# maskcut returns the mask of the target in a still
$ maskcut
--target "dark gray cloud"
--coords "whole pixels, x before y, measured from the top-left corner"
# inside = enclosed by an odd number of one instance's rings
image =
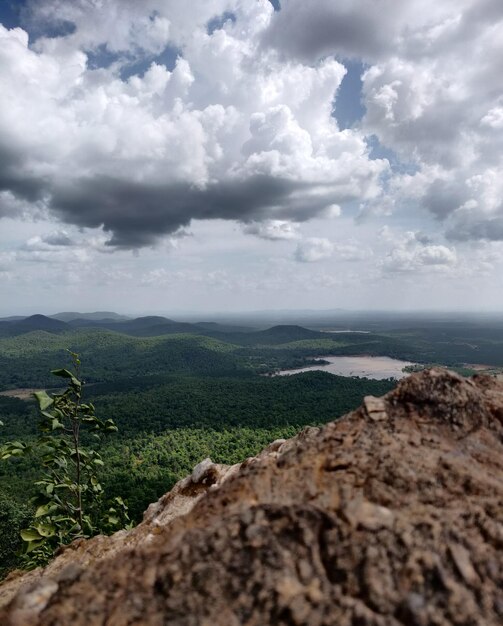
[[[19,247],[19,251],[34,254],[37,258],[41,258],[39,253],[56,253],[67,252],[71,249],[78,246],[77,242],[71,238],[69,234],[63,230],[56,230],[52,232],[42,235],[37,235],[30,238],[22,245]]]
[[[25,165],[26,155],[22,155],[21,152],[0,143],[0,191],[9,191],[18,197],[33,203],[42,196],[45,184],[44,180],[31,175],[25,171]],[[0,215],[3,214],[1,200],[0,202]]]
[[[326,0],[319,0],[314,8],[310,2],[294,0],[286,0],[272,22],[263,39],[264,44],[275,48],[290,56],[312,61],[323,56],[336,54],[341,57],[364,58],[376,58],[393,47],[393,37],[390,36],[399,22],[399,18],[404,9],[403,4],[390,0],[354,2]]]
[[[457,217],[454,222],[448,229],[446,233],[447,240],[456,241],[471,241],[475,240],[484,241],[503,241],[503,203],[493,216],[482,219],[477,215],[471,214],[467,211]]]
[[[465,203],[468,198],[467,190],[464,185],[456,181],[452,181],[448,182],[443,180],[437,179],[430,184],[425,195],[422,200],[423,206],[433,213],[438,219],[444,219]]]
[[[73,246],[75,243],[65,231],[57,231],[41,238],[41,241],[51,246],[60,247],[66,247]]]
[[[418,243],[425,245],[433,244],[434,243],[434,239],[428,235],[422,232],[416,232],[415,234],[415,238]]]
[[[98,177],[78,181],[73,185],[55,189],[52,196],[51,206],[62,221],[82,227],[102,227],[113,235],[107,245],[121,248],[135,248],[153,244],[161,236],[174,233],[181,227],[188,226],[192,219],[226,219],[247,222],[272,218],[305,221],[327,208],[334,189],[330,184],[316,186],[317,195],[312,194],[314,185],[270,176],[254,176],[245,180],[227,181],[200,188],[189,184],[148,185],[107,177]]]

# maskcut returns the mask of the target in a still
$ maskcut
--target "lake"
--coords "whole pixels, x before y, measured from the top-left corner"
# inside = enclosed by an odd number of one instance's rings
[[[290,375],[308,371],[326,371],[330,373],[342,376],[357,376],[380,380],[392,377],[398,379],[405,378],[408,374],[401,371],[405,366],[414,365],[414,363],[395,359],[389,357],[355,356],[323,356],[322,359],[329,362],[328,364],[315,365],[298,369],[280,371],[275,375]]]

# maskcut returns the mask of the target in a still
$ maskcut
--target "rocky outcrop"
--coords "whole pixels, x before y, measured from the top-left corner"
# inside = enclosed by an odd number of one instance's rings
[[[297,625],[301,626],[498,625],[503,622],[503,382],[482,376],[469,380],[435,368],[407,378],[382,399],[366,398],[362,408],[320,429],[310,427],[291,440],[276,442],[260,455],[232,468],[216,466],[208,460],[147,511],[144,522],[132,531],[69,546],[45,571],[6,581],[0,590],[5,599],[17,592],[0,613],[0,623],[5,626],[38,625],[111,626],[172,624],[178,626]]]

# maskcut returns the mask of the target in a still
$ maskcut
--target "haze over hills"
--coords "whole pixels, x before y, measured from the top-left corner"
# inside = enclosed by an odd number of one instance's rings
[[[105,320],[103,319],[121,321],[131,319],[131,316],[121,315],[114,312],[104,311],[98,311],[96,312],[85,313],[73,312],[63,312],[48,316],[50,317],[65,322],[69,322],[76,319],[89,320]]]
[[[159,324],[174,321],[194,324],[207,328],[217,330],[217,326],[230,326],[233,331],[238,329],[244,331],[256,329],[264,330],[274,325],[299,325],[314,329],[330,328],[331,329],[370,330],[419,326],[465,325],[503,327],[503,314],[497,310],[492,312],[416,310],[407,311],[387,310],[312,309],[270,309],[265,310],[231,311],[220,310],[206,311],[177,311],[130,313],[119,314],[111,311],[44,313],[40,311],[23,315],[13,311],[5,310],[5,316],[0,318],[0,322],[9,321],[19,321],[42,313],[47,317],[80,326],[88,322],[112,323],[144,319],[146,325],[152,325],[156,319]]]
[[[0,334],[4,336],[14,336],[40,330],[53,333],[58,333],[78,328],[101,328],[138,336],[154,336],[175,333],[185,333],[204,334],[205,326],[201,325],[179,322],[160,316],[147,316],[134,319],[112,313],[104,312],[100,318],[98,313],[87,314],[73,313],[65,313],[49,316],[38,314],[22,318],[13,317],[0,319]],[[209,327],[215,331],[221,329],[217,323]],[[222,327],[222,330],[227,330],[227,327]]]

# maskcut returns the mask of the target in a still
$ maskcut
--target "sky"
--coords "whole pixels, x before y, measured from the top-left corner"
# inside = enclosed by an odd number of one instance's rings
[[[503,7],[501,0],[283,0],[190,0],[158,0],[0,0],[0,314],[104,310],[124,312],[229,311],[272,309],[312,309],[502,311],[503,305]]]

